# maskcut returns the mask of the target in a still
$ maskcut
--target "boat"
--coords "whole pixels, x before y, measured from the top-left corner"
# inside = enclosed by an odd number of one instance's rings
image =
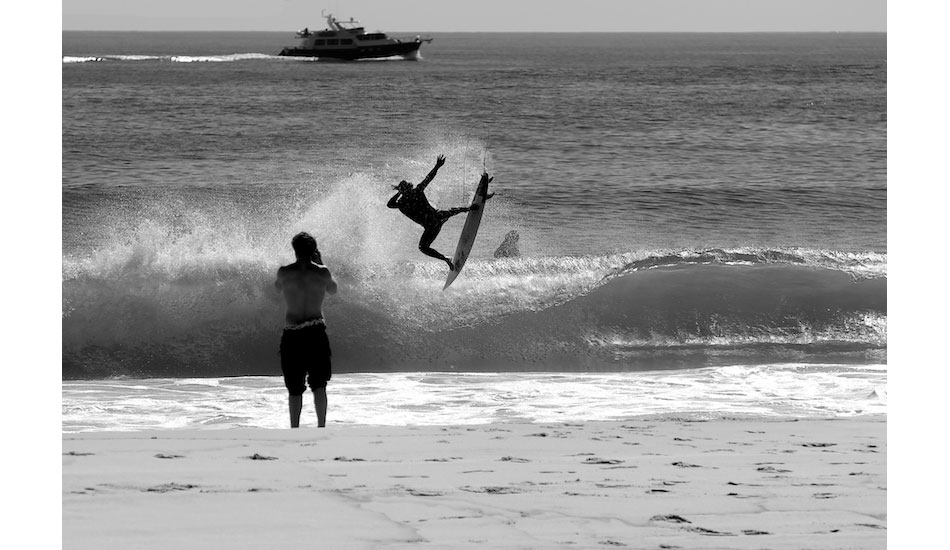
[[[320,31],[311,31],[307,27],[295,33],[301,43],[296,47],[284,47],[279,56],[304,57],[313,57],[325,59],[348,60],[375,58],[402,57],[408,59],[417,59],[421,45],[432,41],[432,37],[417,37],[405,41],[389,37],[380,31],[367,33],[362,25],[351,17],[348,21],[337,20],[332,14],[321,14],[326,17],[328,28]]]

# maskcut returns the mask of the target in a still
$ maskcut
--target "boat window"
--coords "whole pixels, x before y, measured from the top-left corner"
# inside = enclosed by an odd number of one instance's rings
[[[379,33],[373,33],[369,34],[366,34],[359,37],[358,38],[362,40],[376,40],[383,39],[385,38],[385,34]]]
[[[314,41],[314,45],[317,46],[324,46],[326,41],[322,39],[317,39]]]
[[[327,41],[327,45],[337,45],[339,44],[339,40],[337,39],[328,39]]]
[[[352,39],[341,39],[340,42],[341,44],[346,45],[351,44],[353,43]]]

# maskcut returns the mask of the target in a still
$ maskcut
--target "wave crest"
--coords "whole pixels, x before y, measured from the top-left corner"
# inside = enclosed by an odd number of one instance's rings
[[[444,271],[431,262],[405,263],[382,270],[341,269],[341,293],[328,299],[326,309],[337,367],[345,371],[414,370],[557,370],[628,369],[710,365],[732,361],[836,359],[848,356],[880,358],[886,349],[886,255],[802,250],[714,250],[619,254],[587,257],[554,257],[470,260],[463,277],[447,292],[440,291]],[[63,328],[64,376],[76,378],[134,374],[188,376],[273,374],[282,307],[265,264],[253,262],[194,264],[176,254],[158,261],[142,251],[132,251],[121,264],[108,257],[98,266],[65,261]]]

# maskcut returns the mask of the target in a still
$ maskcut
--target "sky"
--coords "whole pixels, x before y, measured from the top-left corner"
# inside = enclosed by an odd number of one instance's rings
[[[163,0],[159,2],[136,0],[62,0],[62,30],[198,30],[281,31],[303,27],[323,27],[322,9],[342,19],[357,18],[369,29],[390,32],[508,32],[521,31],[544,32],[685,32],[886,31],[887,0],[586,0],[582,2],[563,0],[481,0],[464,2],[452,0],[278,0]]]

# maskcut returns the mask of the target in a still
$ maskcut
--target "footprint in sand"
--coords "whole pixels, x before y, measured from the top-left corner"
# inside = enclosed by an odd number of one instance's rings
[[[635,487],[635,485],[627,484],[602,483],[595,483],[594,485],[599,488],[616,489],[623,489],[628,488]]]
[[[478,487],[464,486],[459,488],[461,490],[474,493],[495,494],[513,494],[522,493],[523,491],[515,487],[505,486],[488,486]]]
[[[148,488],[143,491],[146,492],[152,492],[163,493],[175,491],[183,491],[193,489],[198,487],[197,485],[189,484],[180,484],[172,482]]]
[[[688,527],[687,530],[693,532],[703,535],[710,536],[736,536],[734,533],[722,532],[717,531],[700,527]]]
[[[507,462],[521,463],[525,463],[532,462],[528,459],[510,456],[505,456],[500,459],[500,461]]]
[[[650,521],[662,521],[674,523],[692,523],[692,522],[680,516],[672,514],[666,515],[657,515],[650,518]]]
[[[430,497],[441,496],[445,494],[438,491],[426,491],[409,488],[407,491],[410,494],[414,496],[425,497]]]
[[[256,453],[252,455],[245,457],[246,459],[255,460],[277,460],[277,458],[275,457],[266,456]]]
[[[787,473],[791,472],[791,470],[779,468],[776,468],[772,466],[763,466],[757,468],[757,471],[765,473]]]
[[[154,455],[155,458],[164,459],[172,459],[185,458],[181,455],[157,453],[159,454]]]
[[[587,459],[582,463],[587,464],[603,464],[607,465],[620,464],[624,462],[623,460],[615,459],[604,459],[593,457]]]

